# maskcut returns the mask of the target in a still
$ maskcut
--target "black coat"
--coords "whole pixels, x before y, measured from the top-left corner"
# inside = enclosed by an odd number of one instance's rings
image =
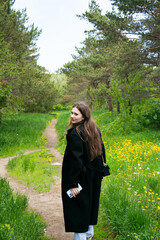
[[[90,161],[90,157],[88,145],[87,141],[84,141],[84,134],[83,139],[79,136],[75,128],[69,129],[66,137],[67,139],[67,145],[64,156],[62,168],[62,197],[65,227],[66,232],[77,232],[79,233],[88,231],[88,226],[97,224],[98,212],[100,192],[101,187],[102,173],[98,170],[101,164],[98,158],[91,162]],[[76,198],[71,198],[65,193],[71,188],[78,187],[78,182],[83,188]],[[105,158],[104,146],[103,148],[103,153]],[[93,167],[89,167],[92,165]]]

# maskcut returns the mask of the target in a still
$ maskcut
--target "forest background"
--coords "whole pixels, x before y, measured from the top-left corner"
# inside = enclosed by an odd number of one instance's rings
[[[76,48],[77,54],[72,56],[74,60],[64,64],[63,69],[58,69],[56,73],[52,74],[42,67],[37,64],[38,55],[37,53],[36,42],[41,32],[34,24],[27,26],[27,15],[25,10],[21,11],[13,10],[14,0],[1,0],[0,3],[0,62],[1,66],[0,77],[0,112],[2,118],[2,114],[10,114],[18,112],[48,112],[58,108],[65,108],[77,100],[83,100],[87,101],[92,109],[102,108],[107,109],[112,113],[116,111],[119,116],[124,116],[132,122],[133,117],[136,129],[140,124],[144,125],[157,124],[160,122],[160,99],[160,69],[159,65],[160,57],[160,2],[155,0],[132,1],[112,0],[113,8],[111,12],[107,12],[103,14],[96,1],[92,0],[89,5],[89,10],[78,17],[82,20],[88,21],[93,25],[93,29],[87,32],[81,48]]]

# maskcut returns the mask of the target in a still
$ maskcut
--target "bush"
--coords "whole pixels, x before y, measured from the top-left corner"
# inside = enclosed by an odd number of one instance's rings
[[[53,110],[55,111],[56,110],[61,110],[59,111],[64,110],[69,110],[67,109],[71,107],[70,106],[66,106],[61,104],[57,104],[53,106]]]
[[[160,127],[160,100],[158,99],[150,99],[147,101],[145,101],[145,104],[138,105],[134,106],[134,110],[133,108],[135,118],[138,120],[141,125],[146,127],[147,126],[151,126]]]

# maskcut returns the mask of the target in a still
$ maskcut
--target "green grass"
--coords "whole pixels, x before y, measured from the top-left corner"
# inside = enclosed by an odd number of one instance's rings
[[[16,154],[22,151],[29,150],[27,149],[32,149],[41,148],[44,143],[44,139],[42,138],[42,134],[44,130],[49,123],[52,118],[54,117],[48,114],[29,113],[25,113],[23,114],[19,114],[12,116],[4,116],[2,120],[2,124],[0,127],[0,157],[4,157]]]
[[[59,176],[60,174],[59,167],[50,164],[56,161],[55,157],[46,150],[42,150],[42,151],[37,152],[15,158],[9,161],[7,166],[9,173],[10,176],[12,176],[17,179],[21,182],[33,187],[35,189],[42,192],[49,191],[51,187],[55,180],[55,176]]]
[[[45,223],[44,222],[40,216],[28,210],[28,202],[27,198],[23,195],[18,194],[14,195],[6,179],[1,178],[0,181],[0,239],[5,240],[41,240],[49,240],[48,238],[44,237],[44,231],[46,227]]]
[[[60,151],[62,155],[63,154],[66,146],[66,132],[67,134],[66,128],[69,123],[70,116],[70,112],[68,111],[62,111],[56,114],[58,114],[58,121],[55,127],[56,127],[56,129],[58,136],[59,142],[57,146],[56,146],[59,151]]]
[[[56,160],[48,151],[44,150],[23,156],[21,155],[25,150],[43,148],[46,143],[46,139],[42,134],[44,130],[53,118],[53,116],[46,114],[30,114],[20,114],[8,117],[3,117],[2,125],[0,127],[0,156],[3,157],[19,153],[19,157],[12,159],[8,165],[9,174],[13,176],[29,186],[33,187],[39,191],[49,191],[52,184],[55,180],[54,176],[59,176],[59,170],[57,166],[52,166],[51,163]],[[27,198],[23,195],[14,195],[7,182],[5,179],[0,179],[0,239],[7,240],[47,240],[52,239],[44,236],[44,232],[46,225],[43,220],[42,217],[29,211]]]
[[[111,169],[111,175],[107,177],[103,180],[100,205],[99,223],[95,228],[95,234],[94,239],[97,240],[109,239],[126,240],[128,239],[149,240],[153,239],[158,240],[160,239],[160,185],[160,133],[159,129],[145,128],[138,123],[135,119],[130,119],[125,116],[118,116],[115,114],[111,114],[104,110],[92,111],[92,116],[101,130],[103,141],[105,145],[107,162]],[[60,113],[56,127],[60,140],[58,147],[63,154],[66,142],[65,137],[65,128],[69,121],[69,112],[64,114]]]

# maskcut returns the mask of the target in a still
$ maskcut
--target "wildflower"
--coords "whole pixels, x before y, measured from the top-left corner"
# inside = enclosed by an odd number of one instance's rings
[[[142,187],[145,189],[146,189],[146,186]]]
[[[160,206],[158,206],[158,210],[160,210]]]
[[[10,224],[5,224],[5,228],[6,226],[9,230],[10,228]]]

